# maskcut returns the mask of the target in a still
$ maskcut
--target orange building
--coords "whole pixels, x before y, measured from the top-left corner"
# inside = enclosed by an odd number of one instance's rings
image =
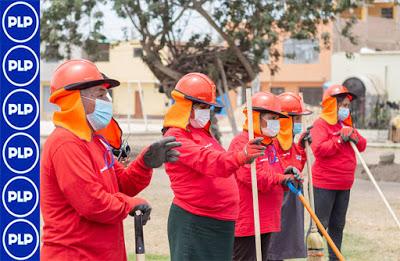
[[[331,57],[334,52],[359,52],[361,48],[366,47],[377,51],[392,50],[400,50],[400,29],[398,31],[400,18],[400,7],[393,1],[375,1],[371,4],[365,4],[357,9],[351,10],[340,17],[334,22],[326,26],[321,26],[319,29],[320,33],[327,32],[330,34],[332,40],[330,50],[324,48],[322,41],[300,40],[291,39],[283,34],[277,48],[282,55],[278,64],[279,70],[274,76],[271,76],[268,64],[268,58],[266,58],[265,63],[261,65],[263,71],[260,73],[261,89],[267,91],[277,94],[287,91],[297,92],[303,92],[306,104],[318,105],[322,97],[322,87],[324,83],[331,80]],[[346,20],[353,14],[359,19],[357,23],[353,28],[353,34],[358,38],[358,45],[353,45],[346,39],[341,36],[340,31]],[[319,51],[314,47],[319,47]]]

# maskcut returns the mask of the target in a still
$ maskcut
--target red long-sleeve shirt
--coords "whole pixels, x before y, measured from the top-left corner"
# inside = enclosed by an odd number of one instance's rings
[[[165,163],[166,170],[171,182],[171,187],[174,193],[174,198],[173,203],[193,214],[201,216],[205,216],[221,220],[228,220],[232,221],[237,218],[239,197],[236,182],[233,173],[240,167],[235,152],[226,152],[222,146],[206,130],[189,126],[187,131],[180,128],[169,128],[164,136],[174,136],[183,146],[176,148],[180,153],[179,161],[174,163]]]
[[[291,148],[287,151],[283,150],[279,144],[279,141],[276,139],[274,139],[273,142],[275,148],[281,165],[284,169],[290,166],[296,167],[298,170],[302,171],[306,162],[307,158],[305,151],[299,144],[293,143]]]
[[[354,182],[354,175],[357,162],[355,154],[349,142],[344,143],[341,139],[339,133],[342,127],[342,123],[337,123],[333,125],[328,124],[325,120],[320,118],[315,121],[311,130],[312,142],[311,147],[315,157],[315,161],[312,168],[313,178],[313,185],[318,188],[337,190],[350,190]],[[363,137],[355,130],[359,139],[357,146],[360,152],[365,151],[367,142],[365,138]]]
[[[279,182],[278,175],[283,175],[283,170],[273,150],[272,145],[267,148],[266,155],[256,159],[257,179],[259,207],[260,223],[261,233],[280,232],[280,227],[281,209],[283,198],[284,188]],[[252,193],[251,172],[250,165],[245,165],[236,171],[235,175],[238,185],[240,197],[239,214],[235,227],[235,237],[251,236],[255,234],[254,228],[253,205]],[[237,151],[242,149],[249,140],[248,136],[248,132],[242,132],[233,139],[228,151]]]
[[[42,155],[40,193],[41,191],[41,209],[44,221],[43,236],[43,247],[41,253],[41,260],[126,260],[126,255],[122,222],[133,208],[134,204],[132,196],[134,196],[146,187],[151,180],[152,170],[146,167],[141,155],[126,168],[116,161],[112,169],[104,170],[105,165],[104,154],[107,150],[104,144],[95,136],[90,143],[80,139],[69,131],[62,128],[56,128],[45,143]]]

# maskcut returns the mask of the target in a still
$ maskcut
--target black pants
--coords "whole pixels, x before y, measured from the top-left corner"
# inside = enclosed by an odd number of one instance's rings
[[[256,260],[256,256],[255,237],[253,236],[249,236],[245,237],[235,237],[234,246],[234,248],[233,261],[254,261]],[[272,233],[268,233],[264,234],[261,234],[262,261],[267,261],[268,250],[270,242],[271,234]]]
[[[343,236],[343,231],[345,226],[346,216],[350,195],[350,190],[332,190],[317,188],[314,187],[314,192],[315,208],[316,214],[325,228],[327,228],[328,233],[339,250],[341,249],[342,238]],[[328,245],[329,255],[329,260],[338,260],[332,249]]]

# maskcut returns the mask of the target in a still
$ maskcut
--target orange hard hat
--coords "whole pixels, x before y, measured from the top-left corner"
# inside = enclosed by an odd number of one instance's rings
[[[217,107],[224,107],[217,103],[216,98],[216,87],[214,83],[207,75],[200,73],[188,73],[181,78],[177,83],[175,87],[175,90],[180,92],[185,95],[185,98],[193,101],[206,104]]]
[[[292,116],[301,115],[308,115],[312,113],[312,112],[306,109],[305,110],[304,104],[300,95],[290,92],[284,92],[278,96],[279,100],[280,100],[281,110],[288,113],[288,114]]]
[[[281,106],[280,101],[277,96],[271,93],[267,92],[256,92],[252,97],[252,102],[253,110],[263,113],[269,112],[277,115],[281,118],[289,118],[285,114],[281,113]]]
[[[345,94],[349,95],[350,100],[356,99],[357,97],[356,95],[350,92],[349,91],[347,88],[341,85],[332,85],[326,89],[323,95],[323,97],[322,101],[324,101],[328,99],[329,97],[333,97],[341,94]]]
[[[74,60],[70,60],[66,61],[59,65],[53,74],[50,85],[50,89],[51,93],[63,88],[66,90],[79,90],[88,88],[100,85],[104,85],[106,88],[110,88],[118,86],[120,84],[119,81],[105,77],[98,69],[94,63],[90,61],[82,59],[78,59]]]

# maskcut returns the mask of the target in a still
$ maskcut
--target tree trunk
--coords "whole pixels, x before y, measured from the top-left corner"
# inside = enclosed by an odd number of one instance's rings
[[[228,86],[226,75],[223,66],[222,62],[219,57],[218,59],[217,57],[217,63],[221,78],[222,78],[222,85],[224,89],[224,91],[222,91],[220,82],[218,82],[218,92],[222,95],[221,100],[224,101],[224,105],[226,108],[228,119],[229,119],[232,130],[234,136],[236,136],[238,132],[234,114],[231,101],[230,100]],[[227,97],[227,99],[225,99],[224,93],[226,93]]]

